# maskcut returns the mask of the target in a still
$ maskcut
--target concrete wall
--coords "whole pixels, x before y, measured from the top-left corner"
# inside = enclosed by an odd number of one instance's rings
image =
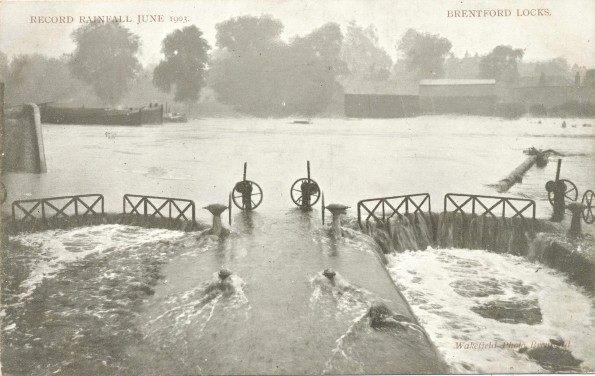
[[[497,96],[466,96],[454,97],[450,96],[446,97],[436,96],[420,96],[420,108],[423,113],[444,114],[452,113],[457,114],[484,115],[494,115],[495,107],[497,100]]]
[[[39,108],[34,104],[23,105],[4,109],[4,132],[2,140],[4,155],[2,165],[2,173],[9,172],[42,173],[46,172],[46,164]]]
[[[362,118],[395,118],[413,116],[419,114],[419,105],[418,96],[414,95],[387,95],[365,94],[345,94],[345,114],[347,117]]]
[[[419,85],[419,96],[422,97],[483,97],[496,95],[496,84],[479,84],[475,85],[469,84],[455,84],[451,85]]]
[[[542,105],[547,108],[558,106],[570,101],[585,102],[589,102],[595,104],[595,88],[570,86],[560,87],[551,86],[549,87],[522,87],[511,89],[510,97],[511,101],[523,103],[527,106],[538,105]]]

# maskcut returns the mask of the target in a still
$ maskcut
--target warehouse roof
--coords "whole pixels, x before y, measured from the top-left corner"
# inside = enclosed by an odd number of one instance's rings
[[[396,95],[394,96],[418,95],[418,86],[416,82],[410,81],[350,81],[343,84],[345,94],[360,95]]]
[[[420,81],[419,86],[441,86],[462,85],[496,85],[496,79],[425,79]]]

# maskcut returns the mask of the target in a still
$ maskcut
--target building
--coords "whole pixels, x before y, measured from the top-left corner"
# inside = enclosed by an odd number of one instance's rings
[[[436,113],[440,114],[451,113],[477,115],[493,115],[495,111],[499,90],[494,79],[426,79],[419,82],[419,102],[420,110],[424,113]]]
[[[426,79],[419,82],[367,81],[355,81],[344,84],[345,101],[345,116],[361,118],[389,118],[408,117],[423,114],[456,114],[513,117],[520,116],[528,111],[535,114],[556,114],[560,116],[592,116],[595,106],[595,70],[591,69],[586,72],[582,81],[578,75],[574,81],[564,76],[546,76],[522,77],[513,83],[498,83],[493,79]]]
[[[344,84],[344,102],[345,114],[347,117],[362,118],[394,118],[416,116],[419,112],[418,90],[417,83],[413,82],[377,81],[353,81]]]
[[[517,103],[523,104],[528,110],[539,107],[545,109],[551,109],[569,102],[594,102],[593,93],[594,95],[593,87],[589,87],[585,85],[579,85],[570,79],[563,76],[550,76],[543,75],[531,77],[521,77],[516,84],[510,90],[510,100]]]

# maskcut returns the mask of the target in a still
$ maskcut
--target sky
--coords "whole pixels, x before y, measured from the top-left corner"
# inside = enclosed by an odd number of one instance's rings
[[[371,24],[376,27],[380,44],[394,59],[399,56],[395,45],[408,28],[440,35],[449,39],[453,45],[452,53],[461,58],[466,52],[485,54],[498,45],[503,44],[525,49],[524,61],[544,60],[562,56],[567,58],[569,63],[595,68],[595,0],[190,0],[186,1],[128,0],[115,2],[94,0],[48,1],[0,1],[0,50],[10,56],[27,53],[39,53],[49,56],[59,56],[72,51],[75,47],[69,34],[80,25],[78,16],[127,15],[135,22],[125,24],[129,29],[140,36],[143,44],[140,59],[144,64],[155,64],[161,59],[161,40],[174,29],[193,24],[199,27],[210,44],[215,47],[216,24],[232,17],[268,14],[280,20],[284,26],[283,38],[288,40],[294,36],[306,34],[328,22],[336,22],[344,28],[351,20],[364,27]],[[511,16],[499,17],[447,17],[461,10],[509,10]],[[69,24],[47,24],[31,23],[31,16],[74,16],[74,22]],[[137,16],[163,14],[165,22],[136,24]],[[187,23],[175,23],[169,17],[187,17]],[[518,16],[524,11],[533,11],[534,16]]]

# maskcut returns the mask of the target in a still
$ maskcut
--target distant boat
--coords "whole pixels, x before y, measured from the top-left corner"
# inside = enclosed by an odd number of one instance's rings
[[[41,122],[51,124],[71,124],[94,125],[126,125],[163,124],[163,106],[158,105],[147,107],[123,109],[74,107],[59,107],[51,105],[48,103],[39,105],[40,110]]]
[[[303,119],[301,120],[296,120],[292,121],[292,124],[312,124],[312,121],[309,119]]]
[[[181,114],[176,112],[177,113],[164,113],[163,118],[164,122],[179,123],[184,123],[188,121],[186,116],[185,114]]]

